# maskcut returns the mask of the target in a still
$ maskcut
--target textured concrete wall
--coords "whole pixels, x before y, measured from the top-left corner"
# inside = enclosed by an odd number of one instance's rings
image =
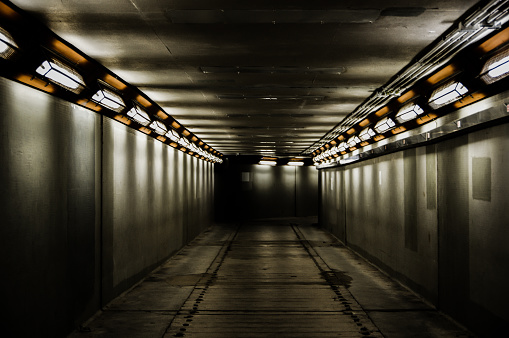
[[[313,167],[269,166],[238,164],[234,165],[218,167],[216,171],[217,186],[216,205],[216,216],[217,220],[257,219],[262,218],[316,216],[318,211],[318,171]]]
[[[0,232],[0,245],[2,308],[1,324],[3,336],[60,337],[69,332],[109,301],[132,285],[210,224],[212,217],[213,183],[213,165],[188,156],[125,126],[42,93],[4,79],[0,79],[0,209],[2,217]]]
[[[334,233],[344,242],[430,300],[444,311],[476,331],[488,336],[494,334],[509,321],[505,285],[509,275],[509,250],[506,244],[509,233],[507,218],[509,182],[507,177],[509,158],[509,124],[503,124],[435,144],[399,152],[340,168],[321,170],[320,175],[320,224]]]

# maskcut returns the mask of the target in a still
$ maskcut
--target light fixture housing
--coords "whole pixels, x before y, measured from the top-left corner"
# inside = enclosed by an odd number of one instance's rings
[[[385,118],[377,122],[374,128],[376,132],[380,134],[384,133],[388,131],[396,126],[395,122],[390,118],[388,117]]]
[[[359,137],[361,141],[366,141],[370,139],[376,135],[375,131],[372,128],[368,127],[366,128],[360,132]]]
[[[82,76],[69,66],[53,58],[46,60],[36,69],[36,73],[42,76],[52,82],[74,93],[78,94],[84,89],[85,85]]]
[[[490,84],[504,78],[509,75],[509,48],[506,48],[505,50],[491,57],[485,64],[482,70],[481,74],[481,78],[486,84]]]
[[[152,128],[157,134],[161,135],[165,135],[167,132],[167,128],[162,122],[158,121],[155,121],[150,124],[150,128]]]
[[[429,104],[432,109],[437,109],[448,104],[456,101],[460,99],[467,93],[468,93],[468,89],[460,82],[455,81],[451,81],[438,88],[434,90],[429,100]]]
[[[0,57],[7,59],[11,58],[15,52],[15,51],[18,47],[9,33],[0,27]]]
[[[276,166],[277,164],[278,163],[274,160],[260,160],[259,163],[261,165],[263,165]]]
[[[132,109],[130,109],[127,113],[128,116],[140,124],[144,126],[150,125],[151,121],[151,120],[147,113],[140,107],[136,105],[134,105]],[[156,126],[152,127],[152,124],[151,126],[158,134],[163,135],[155,130]]]
[[[111,90],[101,87],[92,98],[93,101],[107,108],[117,112],[122,112],[125,108],[125,104],[122,98],[116,93]]]
[[[166,135],[166,137],[170,138],[173,142],[177,142],[177,144],[180,139],[180,135],[175,131],[176,130],[170,129]]]
[[[353,136],[348,139],[347,144],[349,148],[355,147],[357,144],[361,142],[361,141],[358,136]]]
[[[347,147],[347,146],[346,142],[343,142],[339,144],[338,147],[339,152],[343,152],[346,151]]]
[[[304,162],[302,161],[289,161],[288,164],[290,166],[304,166]]]
[[[396,115],[395,118],[397,122],[401,124],[402,123],[412,120],[416,118],[420,115],[424,113],[424,111],[419,105],[414,103],[410,103],[402,107]]]

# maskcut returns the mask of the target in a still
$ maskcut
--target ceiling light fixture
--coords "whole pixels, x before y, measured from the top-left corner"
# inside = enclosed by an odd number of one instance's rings
[[[395,118],[397,122],[402,123],[415,119],[418,116],[424,113],[424,111],[419,105],[414,103],[409,103],[411,104],[406,105],[400,109],[398,113],[396,114]]]
[[[121,97],[117,94],[112,91],[105,88],[100,88],[92,98],[92,100],[101,105],[105,107],[115,111],[120,112],[125,108],[125,104]]]
[[[290,166],[304,166],[304,162],[302,161],[289,161],[288,164]]]
[[[492,57],[487,61],[482,70],[481,74],[482,74],[481,78],[486,84],[490,84],[504,78],[509,75],[509,47],[506,50]]]
[[[278,163],[274,160],[260,160],[259,163],[261,165],[263,165],[276,166],[277,164]]]
[[[175,130],[171,129],[166,135],[166,137],[170,138],[173,142],[178,142],[180,140],[180,136],[179,135]]]
[[[140,107],[136,105],[134,105],[132,109],[127,112],[127,115],[143,126],[146,126],[150,124],[151,120],[147,113]]]
[[[362,141],[366,141],[370,139],[376,135],[376,134],[373,129],[368,127],[361,131],[360,135],[359,133],[359,137]]]
[[[377,122],[377,123],[374,128],[376,131],[376,132],[381,134],[395,127],[396,125],[394,121],[391,118],[387,117]]]
[[[12,38],[12,37],[8,32],[1,28],[0,29],[0,57],[6,59],[10,58],[18,47],[17,45]]]
[[[57,84],[64,88],[77,94],[83,90],[85,85],[82,76],[70,67],[55,59],[51,59],[43,62],[36,70],[38,74],[46,78],[52,82]]]
[[[448,104],[458,100],[462,98],[462,96],[466,94],[469,90],[460,82],[452,81],[436,89],[432,94],[429,100],[429,104],[433,109],[437,109]]]
[[[165,135],[167,132],[167,127],[162,123],[158,121],[155,121],[150,124],[150,128],[152,128],[157,134],[161,135]]]
[[[348,147],[352,148],[356,146],[357,144],[361,142],[361,141],[358,136],[353,136],[349,138],[347,142],[348,146]]]

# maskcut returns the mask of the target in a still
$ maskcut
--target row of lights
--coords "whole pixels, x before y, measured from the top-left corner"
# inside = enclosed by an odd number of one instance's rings
[[[153,134],[160,141],[165,142],[169,139],[169,145],[197,158],[214,163],[222,163],[221,154],[193,136],[191,141],[186,137],[192,134],[185,129],[182,136],[176,129],[183,127],[175,121],[169,127],[155,116],[151,117],[143,107],[133,100],[131,105],[126,104],[121,93],[117,92],[112,86],[102,80],[96,80],[99,88],[89,99],[81,100],[83,106],[90,107],[87,103],[92,102],[122,115],[114,118],[129,125],[133,120],[143,127],[139,129],[147,134]],[[33,77],[39,77],[75,94],[80,94],[87,86],[82,76],[64,61],[59,59],[57,55],[46,58],[35,70]],[[20,49],[10,33],[0,26],[0,57],[6,60],[13,59]],[[162,116],[167,117],[165,113],[161,112]],[[195,142],[199,143],[199,147]]]
[[[411,89],[396,100],[401,106],[395,115],[390,114],[391,110],[387,105],[373,113],[371,118],[366,119],[358,124],[362,128],[358,134],[356,128],[352,128],[334,140],[314,151],[313,161],[318,164],[328,161],[353,151],[359,147],[363,147],[373,142],[377,142],[385,138],[407,130],[407,126],[414,121],[415,127],[431,121],[439,116],[436,110],[461,100],[468,96],[471,98],[468,103],[474,102],[485,97],[484,95],[474,95],[475,91],[471,91],[460,81],[454,79],[450,80],[450,77],[457,77],[455,75],[445,77],[445,82],[433,90],[427,101],[425,101]],[[499,51],[485,62],[480,73],[477,77],[486,85],[494,83],[509,75],[509,47],[501,47],[502,51]],[[495,36],[494,40],[502,40],[502,46],[507,43],[509,32],[509,28],[498,34],[504,37]],[[372,127],[372,120],[378,120]]]
[[[259,162],[260,165],[275,166],[278,164],[278,158],[270,157],[263,157]],[[297,158],[291,158],[286,164],[286,165],[291,166],[305,166],[305,161],[304,163],[303,159]]]

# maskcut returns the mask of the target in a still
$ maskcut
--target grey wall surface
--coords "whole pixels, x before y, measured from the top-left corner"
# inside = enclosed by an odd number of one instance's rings
[[[507,219],[509,182],[507,177],[509,158],[509,124],[502,124],[427,146],[402,151],[343,167],[320,170],[320,224],[338,236],[342,241],[434,303],[441,309],[483,336],[493,336],[509,322],[506,282],[509,277],[509,249],[506,242],[509,237],[509,224]]]
[[[272,166],[237,164],[238,165],[222,166],[216,168],[216,218],[221,221],[228,220],[273,218],[280,217],[293,217],[316,216],[318,212],[318,171],[313,167]]]
[[[175,150],[141,133],[133,131],[121,124],[19,84],[0,78],[0,207],[2,218],[0,230],[0,245],[2,314],[1,318],[2,336],[58,337],[66,335],[108,302],[131,286],[209,225],[213,217],[213,166]]]

